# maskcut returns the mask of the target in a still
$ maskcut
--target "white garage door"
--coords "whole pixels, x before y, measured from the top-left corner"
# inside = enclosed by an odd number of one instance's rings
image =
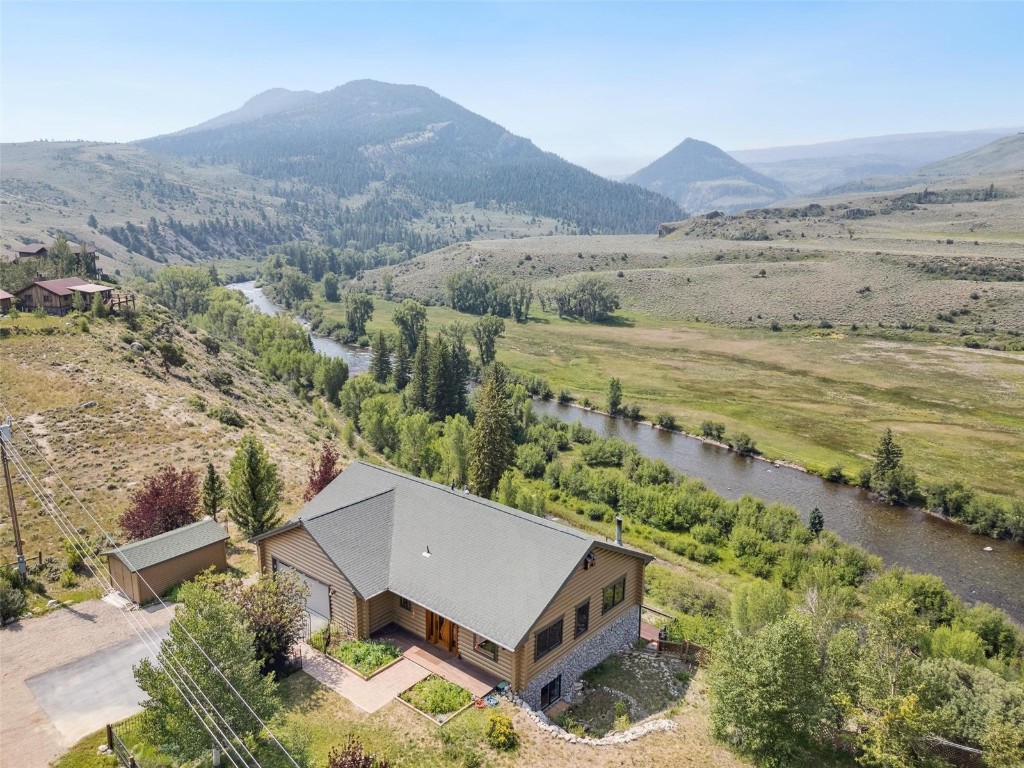
[[[306,608],[308,612],[326,620],[330,619],[330,602],[328,585],[313,578],[293,567],[275,559],[273,563],[273,570],[292,573],[303,583],[307,585],[309,589],[306,604]]]

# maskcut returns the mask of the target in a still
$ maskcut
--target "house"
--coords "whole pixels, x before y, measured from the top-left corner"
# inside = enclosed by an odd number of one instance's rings
[[[19,247],[16,254],[16,258],[44,258],[48,256],[52,245],[48,246],[46,244],[38,242],[34,242],[25,244]],[[73,255],[80,259],[84,256],[89,256],[93,253],[85,247],[69,241],[68,246]]]
[[[50,314],[63,315],[72,310],[74,293],[81,294],[87,308],[92,304],[95,294],[100,294],[104,302],[110,303],[113,288],[106,286],[90,283],[78,276],[58,279],[37,281],[16,292],[19,310],[31,312],[38,308],[42,308]]]
[[[463,492],[387,469],[356,461],[284,525],[254,538],[261,571],[292,571],[310,587],[306,610],[352,637],[367,638],[393,624],[507,682],[532,706],[544,708],[567,694],[581,674],[638,637],[645,565],[653,558],[617,543],[600,540],[580,531]]]
[[[198,522],[161,534],[100,553],[106,555],[111,584],[139,605],[155,599],[172,587],[187,580],[212,567],[218,572],[227,569],[226,550],[227,533],[224,527],[210,517]]]
[[[14,299],[13,295],[1,289],[0,290],[0,313],[8,313],[12,308]]]

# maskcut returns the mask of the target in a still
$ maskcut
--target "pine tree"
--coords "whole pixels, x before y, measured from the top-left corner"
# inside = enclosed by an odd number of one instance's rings
[[[414,409],[429,410],[428,394],[430,363],[430,345],[428,336],[424,330],[420,337],[413,363],[412,377],[409,388],[409,402]]]
[[[369,372],[376,382],[382,385],[386,385],[391,375],[392,369],[390,353],[385,335],[383,331],[379,331],[372,346],[372,357],[370,365]]]
[[[393,369],[393,381],[396,391],[403,391],[409,382],[411,375],[411,362],[409,358],[408,350],[403,338],[399,336],[395,348],[395,355]]]
[[[901,466],[903,451],[894,440],[891,429],[887,428],[879,444],[874,453],[876,459],[872,472],[873,477],[877,483],[882,484],[887,475]]]
[[[455,413],[453,398],[455,387],[453,361],[447,344],[443,337],[438,336],[433,343],[430,353],[429,369],[427,384],[427,408],[437,422]]]
[[[824,518],[823,514],[817,506],[810,513],[809,523],[808,527],[812,534],[817,538],[824,528]]]
[[[473,492],[482,497],[490,497],[504,473],[514,462],[516,448],[512,438],[513,428],[513,416],[510,401],[506,391],[504,371],[496,365],[489,372],[476,397],[476,419],[471,440],[472,452],[470,467],[470,486]]]
[[[230,517],[249,538],[276,527],[280,522],[279,505],[282,487],[275,464],[270,461],[262,444],[252,435],[246,435],[242,440],[231,462],[228,478],[229,490]]]
[[[450,394],[452,407],[452,414],[465,412],[467,404],[467,393],[471,370],[470,353],[465,340],[471,328],[460,322],[456,321],[444,328],[443,333],[448,340],[451,357],[452,371],[451,379],[452,385],[452,390]]]
[[[209,462],[202,488],[202,508],[205,514],[216,520],[218,512],[223,505],[225,498],[225,487],[224,482],[216,470],[212,462]]]

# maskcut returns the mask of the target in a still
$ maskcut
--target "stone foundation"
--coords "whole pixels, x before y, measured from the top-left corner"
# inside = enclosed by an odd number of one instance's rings
[[[581,642],[567,654],[535,676],[518,695],[529,707],[540,708],[540,690],[558,675],[562,675],[561,690],[562,698],[568,699],[576,683],[581,675],[618,651],[632,646],[638,637],[639,630],[640,606],[634,606],[617,619],[597,633]]]

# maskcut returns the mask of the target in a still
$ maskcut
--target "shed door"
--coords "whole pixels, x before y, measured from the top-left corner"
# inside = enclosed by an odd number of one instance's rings
[[[306,611],[322,619],[329,621],[330,617],[330,609],[329,586],[320,581],[313,578],[299,570],[280,561],[275,558],[272,562],[273,570],[292,573],[302,582],[308,586],[309,592],[306,602]]]

